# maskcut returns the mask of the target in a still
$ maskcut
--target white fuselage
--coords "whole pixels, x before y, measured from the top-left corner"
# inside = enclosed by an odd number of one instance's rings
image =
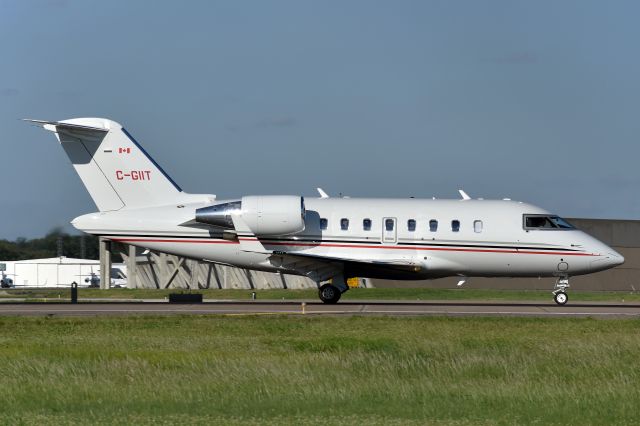
[[[238,239],[223,235],[222,229],[193,222],[195,210],[212,203],[203,195],[203,202],[95,213],[78,217],[71,223],[78,229],[124,243],[187,257],[246,268],[303,275],[307,266],[278,261],[279,254],[294,254],[344,262],[345,275],[376,278],[425,279],[449,276],[480,277],[565,277],[600,271],[621,264],[624,258],[605,244],[577,229],[525,229],[523,215],[554,215],[530,204],[507,200],[452,200],[326,198],[306,199],[305,227],[303,231],[288,235],[256,236],[267,252],[246,250]],[[411,268],[394,268],[394,264],[415,265]]]

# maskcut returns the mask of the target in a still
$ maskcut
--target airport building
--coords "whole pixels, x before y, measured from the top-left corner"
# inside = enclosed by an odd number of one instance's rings
[[[19,287],[33,287],[40,288],[63,287],[70,287],[74,281],[80,286],[89,286],[93,281],[96,286],[98,282],[95,278],[100,276],[100,262],[96,260],[63,257],[22,260],[18,261],[0,261],[0,270],[3,275],[3,280],[10,279],[4,284]],[[113,285],[124,278],[126,271],[122,265],[113,264],[111,273]]]

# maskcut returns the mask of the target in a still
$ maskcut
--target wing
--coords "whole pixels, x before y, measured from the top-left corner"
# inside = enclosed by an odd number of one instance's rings
[[[359,259],[353,259],[341,257],[320,255],[303,253],[274,251],[273,254],[279,256],[284,256],[294,258],[304,258],[318,262],[351,264],[363,266],[384,266],[393,269],[415,272],[421,271],[422,267],[417,263],[404,259],[377,260]]]
[[[274,266],[283,267],[295,271],[301,275],[307,276],[317,282],[325,281],[339,274],[349,271],[358,274],[354,276],[367,276],[367,272],[377,271],[378,272],[383,271],[395,273],[414,274],[422,272],[423,266],[405,259],[373,260],[353,259],[341,257],[319,255],[295,252],[288,252],[274,251],[270,257],[270,261]]]

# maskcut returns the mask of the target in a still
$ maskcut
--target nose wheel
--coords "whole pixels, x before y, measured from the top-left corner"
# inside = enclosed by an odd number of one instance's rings
[[[566,292],[562,291],[560,291],[554,294],[554,301],[559,305],[564,305],[566,304],[568,300],[568,296]]]
[[[553,293],[555,303],[559,305],[565,305],[568,301],[568,296],[566,290],[569,286],[569,282],[568,277],[561,277],[557,279]]]

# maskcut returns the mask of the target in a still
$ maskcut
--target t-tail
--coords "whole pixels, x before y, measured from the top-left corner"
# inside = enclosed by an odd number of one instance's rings
[[[76,118],[58,122],[27,119],[27,121],[40,125],[47,130],[54,132],[96,205],[100,211],[109,211],[157,206],[193,201],[196,197],[201,199],[205,196],[196,196],[184,193],[181,189],[147,153],[138,143],[129,132],[118,123],[111,120],[100,118]]]

